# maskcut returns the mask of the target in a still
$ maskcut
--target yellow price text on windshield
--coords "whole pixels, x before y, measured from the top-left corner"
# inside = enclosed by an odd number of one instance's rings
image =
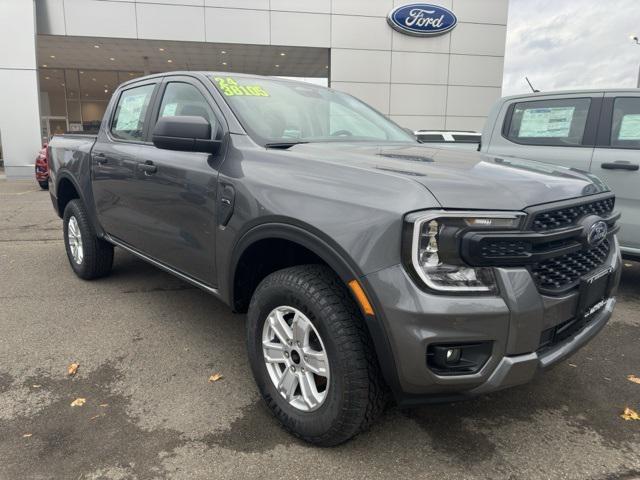
[[[268,97],[269,93],[262,87],[258,85],[240,85],[237,81],[230,77],[215,77],[214,80],[217,84],[221,92],[226,96],[253,96]]]

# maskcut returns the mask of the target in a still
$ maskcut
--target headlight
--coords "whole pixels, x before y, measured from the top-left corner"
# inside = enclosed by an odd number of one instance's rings
[[[413,273],[430,289],[442,292],[493,292],[497,291],[493,270],[489,267],[470,267],[461,260],[459,253],[459,239],[461,234],[469,230],[510,230],[518,228],[524,215],[520,213],[482,212],[459,212],[431,211],[411,214],[406,217],[403,253],[405,266]]]

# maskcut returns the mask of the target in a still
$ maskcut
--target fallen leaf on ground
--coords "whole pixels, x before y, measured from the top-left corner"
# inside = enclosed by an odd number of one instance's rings
[[[90,420],[94,420],[100,417],[102,417],[106,415],[104,414],[99,414],[97,415],[96,415],[90,418]]]
[[[42,386],[38,384],[34,384],[33,383],[32,388],[36,388],[36,389],[41,387]]]
[[[70,405],[73,407],[79,406],[83,406],[86,402],[86,399],[84,398],[76,398]]]
[[[626,407],[622,415],[620,416],[625,420],[640,420],[640,414],[632,409],[628,407]]]
[[[74,363],[69,364],[67,371],[69,376],[74,376],[77,372],[79,365],[79,364],[74,362]]]
[[[624,266],[626,267],[630,267],[633,265],[630,263],[625,263]]]
[[[32,436],[34,434],[30,433],[26,433],[22,435],[24,439],[25,438],[28,438]]]
[[[575,368],[577,367],[577,365],[572,363],[568,363],[569,366]]]
[[[640,384],[640,377],[636,377],[638,376],[631,374],[627,376],[627,379],[632,382],[638,384]]]
[[[218,373],[215,373],[209,377],[208,381],[212,383],[215,382],[216,382],[224,378],[222,374]]]
[[[107,403],[103,403],[103,404],[98,405],[101,407],[107,407],[108,405]]]

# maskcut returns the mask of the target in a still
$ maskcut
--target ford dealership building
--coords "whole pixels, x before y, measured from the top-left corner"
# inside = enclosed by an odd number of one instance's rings
[[[413,129],[480,130],[490,106],[501,94],[508,0],[449,0],[418,2],[395,0],[1,0],[0,5],[0,143],[7,177],[32,176],[34,159],[42,143],[55,133],[91,131],[98,125],[114,88],[121,82],[149,73],[171,70],[210,70],[296,77],[342,90],[362,99],[403,126]]]

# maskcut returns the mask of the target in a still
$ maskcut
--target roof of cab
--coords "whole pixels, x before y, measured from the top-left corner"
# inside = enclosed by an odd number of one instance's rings
[[[507,101],[522,98],[534,98],[552,96],[565,96],[588,95],[598,94],[617,93],[629,93],[636,94],[640,93],[640,89],[636,88],[630,88],[616,89],[612,88],[608,89],[605,88],[601,89],[584,89],[568,90],[548,91],[534,92],[536,93],[529,92],[502,97],[502,101]]]

